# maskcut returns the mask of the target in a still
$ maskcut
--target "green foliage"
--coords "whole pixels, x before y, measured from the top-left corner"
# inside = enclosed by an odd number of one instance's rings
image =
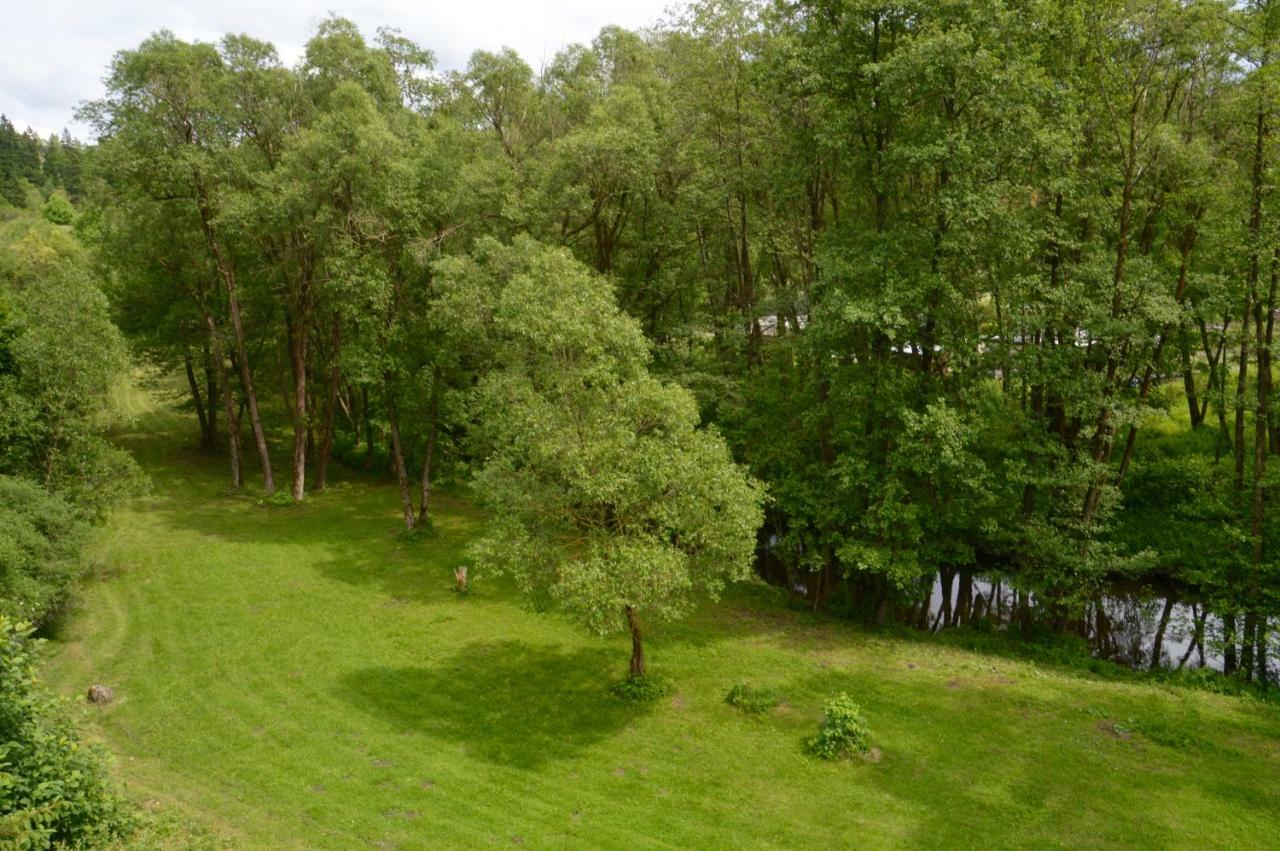
[[[481,380],[474,409],[476,453],[487,460],[475,483],[477,492],[494,517],[492,529],[473,549],[478,566],[511,575],[534,600],[549,599],[602,634],[625,627],[628,607],[660,620],[687,614],[697,592],[715,597],[727,582],[748,575],[761,514],[762,489],[733,462],[722,439],[711,429],[700,428],[693,399],[685,390],[647,375],[648,348],[637,323],[619,311],[606,284],[565,253],[521,238],[508,249],[493,243],[483,246],[479,261],[452,261],[439,267],[445,309],[480,311],[478,330],[490,338],[498,367]]]
[[[45,219],[56,225],[69,225],[75,220],[75,211],[65,193],[55,192],[41,208],[41,212]]]
[[[624,701],[638,703],[652,703],[672,694],[674,690],[674,686],[670,679],[658,674],[645,674],[647,675],[631,676],[612,685],[609,690],[614,697]]]
[[[0,816],[0,847],[22,851],[49,846],[51,830],[44,826],[53,813],[53,805],[48,805],[39,809],[26,808]],[[0,791],[15,778],[0,771]]]
[[[0,473],[30,477],[61,496],[86,518],[98,519],[121,497],[137,492],[142,483],[136,466],[128,455],[108,444],[101,435],[111,421],[111,390],[123,380],[128,363],[124,343],[110,319],[105,296],[92,279],[87,258],[72,236],[31,217],[22,217],[0,227]]]
[[[0,613],[14,620],[39,622],[66,601],[73,582],[81,572],[81,551],[87,537],[88,525],[64,500],[32,482],[0,474]]]
[[[753,686],[743,682],[739,682],[732,687],[726,697],[726,702],[748,714],[757,715],[767,713],[781,704],[782,698],[777,689],[771,686]]]
[[[256,503],[259,507],[271,509],[288,509],[296,506],[296,503],[291,494],[285,491],[279,491],[270,496],[266,496],[258,499]]]
[[[83,564],[80,554],[91,522],[97,521],[124,496],[137,492],[143,483],[133,459],[106,441],[102,434],[112,420],[112,392],[123,379],[127,363],[123,342],[108,316],[106,299],[91,277],[88,260],[74,237],[28,213],[0,225],[0,614],[41,624],[66,601]]]
[[[6,115],[0,114],[0,197],[16,207],[23,207],[28,205],[30,187],[41,184],[41,164],[42,144],[38,136],[30,129],[20,134]]]
[[[100,753],[82,744],[65,707],[42,692],[34,673],[36,643],[30,638],[31,628],[0,613],[0,839],[7,847],[24,848],[57,847],[78,848],[97,847],[123,835],[131,825],[131,814],[107,782]]]
[[[809,740],[807,745],[811,753],[820,758],[829,760],[854,756],[868,752],[870,748],[869,731],[859,705],[846,694],[842,693],[826,702],[824,709],[824,717],[817,735]]]
[[[508,543],[488,554],[552,579],[525,586],[600,629],[618,627],[624,594],[603,594],[613,574],[654,579],[656,603],[644,615],[679,614],[690,537],[634,507],[681,483],[678,467],[695,456],[719,468],[719,438],[680,436],[688,445],[667,459],[657,433],[708,435],[713,425],[726,450],[770,488],[768,540],[777,578],[869,621],[908,611],[937,570],[965,574],[992,566],[1063,618],[1118,578],[1170,579],[1202,592],[1214,609],[1279,612],[1271,523],[1255,521],[1246,491],[1274,489],[1274,470],[1246,476],[1248,422],[1272,405],[1256,381],[1231,381],[1242,363],[1255,380],[1270,347],[1263,327],[1241,313],[1273,308],[1267,272],[1275,252],[1276,15],[1270,5],[1227,1],[994,4],[983,0],[901,6],[802,0],[801,3],[695,2],[646,32],[607,27],[590,44],[570,45],[538,72],[512,49],[472,54],[465,72],[435,75],[432,54],[390,29],[368,40],[351,20],[326,18],[295,69],[270,44],[242,35],[193,44],[163,31],[114,59],[102,99],[82,117],[101,132],[90,159],[95,203],[85,205],[80,229],[111,271],[120,324],[146,356],[174,368],[192,364],[193,409],[225,385],[235,411],[246,382],[215,374],[228,363],[291,388],[296,496],[306,486],[306,432],[334,416],[336,457],[364,463],[353,450],[377,432],[368,458],[401,481],[400,500],[408,528],[427,499],[414,480],[454,467],[490,464],[483,477]],[[45,143],[10,128],[1,136],[16,204],[53,191],[77,155],[69,138]],[[1183,474],[1146,459],[1154,420],[1185,401],[1197,427],[1222,414],[1221,443],[1199,439]],[[543,535],[516,504],[538,492],[556,514]],[[1151,523],[1160,486],[1191,489],[1160,525]],[[603,277],[588,284],[568,256]],[[267,437],[258,440],[260,464],[270,467]],[[565,441],[582,420],[580,452]],[[615,536],[600,531],[627,511]]]

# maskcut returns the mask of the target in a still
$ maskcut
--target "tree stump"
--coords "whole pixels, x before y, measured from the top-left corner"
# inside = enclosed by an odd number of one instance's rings
[[[454,569],[455,581],[455,590],[459,593],[465,593],[467,590],[467,578],[468,568],[465,566],[461,566]]]
[[[106,704],[114,701],[114,692],[112,688],[105,686],[96,684],[89,687],[87,694],[87,699],[90,703],[99,704]]]

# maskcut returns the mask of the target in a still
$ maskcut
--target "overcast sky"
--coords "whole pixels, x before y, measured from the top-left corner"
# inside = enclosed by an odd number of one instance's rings
[[[566,44],[589,41],[606,23],[636,28],[655,23],[671,0],[449,0],[334,0],[317,4],[292,0],[26,0],[6,4],[0,16],[0,109],[20,130],[29,125],[44,135],[69,127],[73,134],[86,139],[89,130],[74,123],[73,114],[78,102],[100,96],[106,67],[116,51],[137,46],[150,32],[167,28],[186,40],[215,41],[228,32],[243,32],[274,43],[285,63],[293,64],[317,23],[331,11],[354,20],[370,38],[378,25],[391,25],[435,53],[440,69],[462,68],[473,50],[512,46],[537,70]]]

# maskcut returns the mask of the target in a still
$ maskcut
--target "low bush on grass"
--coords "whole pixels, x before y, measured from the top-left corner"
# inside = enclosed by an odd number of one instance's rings
[[[38,643],[31,638],[31,628],[0,614],[0,847],[20,849],[54,847],[80,848],[101,846],[126,834],[133,820],[125,804],[111,789],[97,751],[82,744],[70,716],[56,699],[42,691],[34,674],[34,654]]]
[[[808,741],[808,747],[812,754],[823,759],[838,759],[866,753],[870,750],[869,731],[859,706],[847,694],[843,693],[825,703],[824,718],[817,735]]]
[[[779,705],[782,700],[781,695],[774,688],[767,686],[752,686],[746,683],[736,683],[726,695],[726,701],[731,705],[748,714],[758,715],[766,713]]]
[[[282,489],[276,491],[269,496],[263,496],[257,499],[256,504],[259,508],[276,509],[285,509],[297,507],[298,503],[289,490]]]
[[[647,675],[645,676],[632,676],[611,686],[610,691],[614,697],[628,702],[645,703],[653,702],[669,695],[673,692],[673,685],[670,680],[659,675]]]
[[[50,196],[42,207],[41,212],[45,219],[56,225],[69,225],[75,220],[75,211],[65,194],[59,191]]]

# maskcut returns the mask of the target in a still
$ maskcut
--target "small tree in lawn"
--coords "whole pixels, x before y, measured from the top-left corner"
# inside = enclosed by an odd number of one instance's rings
[[[761,515],[762,487],[734,463],[720,435],[700,426],[696,402],[686,390],[648,375],[648,345],[637,323],[619,310],[608,284],[564,252],[521,238],[510,249],[491,242],[480,245],[473,260],[453,260],[439,267],[446,316],[451,302],[465,308],[484,331],[496,367],[479,384],[475,404],[476,428],[486,460],[476,486],[495,521],[472,552],[479,566],[511,575],[536,602],[556,604],[597,632],[628,630],[632,638],[631,677],[646,674],[643,623],[685,615],[699,593],[715,597],[727,582],[748,576]]]

